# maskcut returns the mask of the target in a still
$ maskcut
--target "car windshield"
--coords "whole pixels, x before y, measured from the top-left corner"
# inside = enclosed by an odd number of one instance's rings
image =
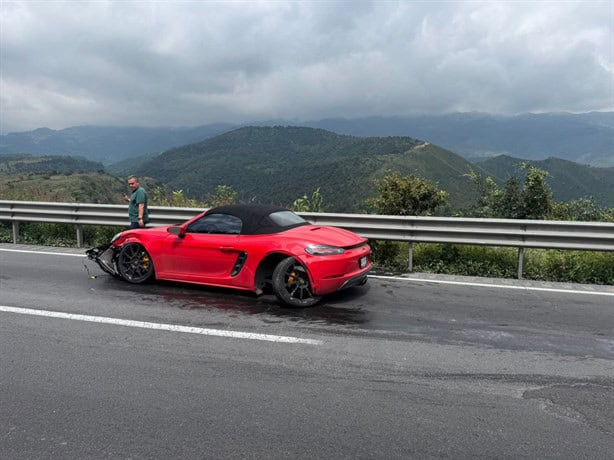
[[[290,211],[277,211],[269,215],[270,219],[276,224],[282,227],[296,226],[301,224],[305,224],[309,223],[301,217],[294,213]]]

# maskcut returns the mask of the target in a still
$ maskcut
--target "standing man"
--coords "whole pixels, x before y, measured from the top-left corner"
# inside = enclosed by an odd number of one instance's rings
[[[132,191],[130,198],[125,193],[123,199],[129,203],[128,211],[130,224],[129,229],[144,228],[149,221],[147,201],[147,194],[144,188],[141,187],[137,177],[133,175],[128,178],[128,185]]]

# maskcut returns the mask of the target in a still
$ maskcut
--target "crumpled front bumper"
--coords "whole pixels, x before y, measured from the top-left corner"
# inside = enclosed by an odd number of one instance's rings
[[[116,248],[110,244],[106,244],[87,250],[86,254],[88,258],[98,263],[102,270],[114,276],[119,276],[119,274],[116,265]]]

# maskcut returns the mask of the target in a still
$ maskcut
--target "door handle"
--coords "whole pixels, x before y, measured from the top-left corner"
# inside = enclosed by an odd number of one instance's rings
[[[231,252],[237,250],[234,247],[230,246],[221,246],[219,249],[222,251],[227,252]]]

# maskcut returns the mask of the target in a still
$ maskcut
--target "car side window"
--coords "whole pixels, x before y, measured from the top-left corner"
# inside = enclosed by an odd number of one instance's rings
[[[235,216],[224,214],[212,214],[210,215],[206,215],[191,223],[186,230],[187,233],[212,234],[240,234],[242,226],[241,220]]]

